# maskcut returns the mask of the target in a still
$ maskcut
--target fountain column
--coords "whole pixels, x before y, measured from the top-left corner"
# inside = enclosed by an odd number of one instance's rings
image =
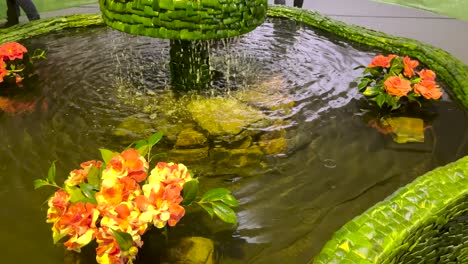
[[[211,77],[209,66],[208,46],[201,40],[219,39],[237,36],[251,31],[264,22],[267,8],[267,0],[99,0],[104,22],[110,27],[130,34],[169,39],[171,40],[171,73],[173,86],[178,90],[204,89],[208,87]]]

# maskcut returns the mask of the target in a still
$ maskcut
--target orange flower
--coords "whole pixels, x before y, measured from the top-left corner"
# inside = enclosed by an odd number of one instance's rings
[[[424,80],[430,80],[434,81],[436,77],[436,74],[431,70],[424,69],[420,71],[419,70],[418,75]]]
[[[406,96],[408,92],[412,90],[410,81],[403,79],[397,76],[392,76],[387,78],[384,83],[385,89],[386,90],[388,94],[400,97],[402,96]]]
[[[121,252],[118,244],[115,238],[112,234],[105,232],[103,228],[100,228],[96,236],[96,241],[98,242],[98,246],[96,249],[96,259],[98,263],[115,264],[121,264],[126,262],[121,261],[120,256],[121,258]]]
[[[91,161],[84,162],[79,165],[83,168],[71,171],[68,178],[65,182],[66,185],[73,186],[78,185],[82,183],[88,178],[88,174],[92,167],[95,167],[99,169],[102,165],[102,162],[100,161],[91,160]]]
[[[416,60],[412,60],[407,56],[405,56],[403,60],[404,64],[404,70],[403,74],[407,77],[410,78],[415,74],[414,69],[415,68],[419,65],[419,62]]]
[[[134,179],[138,182],[142,182],[146,179],[147,175],[146,171],[148,167],[148,165],[145,159],[141,156],[139,154],[135,149],[129,149],[122,152],[121,155],[125,161],[124,164],[128,170],[129,171],[128,175],[129,177]]]
[[[123,194],[124,184],[122,184],[118,178],[108,178],[102,180],[100,192],[96,193],[96,199],[99,205],[105,205],[107,204],[116,205],[122,202],[123,200]]]
[[[423,96],[424,98],[437,100],[437,99],[441,98],[442,94],[443,94],[440,88],[435,82],[436,81],[428,80],[424,80],[419,83],[420,84],[415,84],[414,87],[415,93],[416,93]]]
[[[144,181],[146,179],[147,175],[148,164],[144,157],[140,156],[135,149],[129,149],[124,151],[119,155],[115,156],[110,160],[102,174],[103,179],[114,177],[120,178],[128,176],[134,179],[138,182]]]
[[[176,182],[182,185],[186,182],[192,179],[191,175],[189,174],[188,170],[185,165],[172,163],[159,162],[151,172],[151,174],[149,178],[149,182],[159,181],[165,184],[170,184]]]
[[[5,60],[23,59],[23,54],[27,52],[27,49],[22,45],[16,42],[8,42],[0,46],[0,58],[2,58]]]
[[[0,83],[4,81],[4,76],[8,75],[8,72],[6,68],[6,63],[3,61],[1,57],[0,58]]]
[[[47,221],[45,222],[51,223],[55,223],[66,211],[70,203],[69,200],[70,200],[70,196],[68,193],[61,189],[59,189],[59,190],[55,192],[53,197],[52,197],[48,200],[48,204],[49,208],[47,212]]]
[[[394,55],[389,55],[388,57],[381,55],[376,55],[368,66],[368,68],[376,67],[380,67],[389,68],[391,60],[396,56]]]
[[[71,236],[64,244],[69,250],[73,250],[80,252],[81,247],[87,245],[90,241],[94,239],[97,231],[96,222],[99,216],[99,213],[95,205],[88,203],[78,202],[70,206],[67,210],[53,226],[53,232],[61,236]]]

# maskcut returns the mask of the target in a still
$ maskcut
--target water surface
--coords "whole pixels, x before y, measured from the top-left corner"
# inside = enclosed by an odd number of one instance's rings
[[[287,148],[245,168],[234,166],[219,169],[211,157],[192,164],[205,187],[219,186],[231,189],[241,204],[237,211],[239,225],[234,227],[217,222],[213,225],[207,216],[196,210],[184,218],[169,235],[172,242],[186,235],[207,237],[215,240],[220,263],[305,263],[318,253],[321,247],[340,226],[423,173],[468,154],[468,124],[467,113],[451,101],[447,94],[424,114],[426,126],[424,143],[395,144],[390,135],[383,134],[371,126],[373,115],[362,110],[367,105],[357,90],[354,81],[360,74],[354,67],[367,64],[379,51],[352,44],[287,20],[269,19],[266,23],[247,35],[229,41],[213,42],[210,50],[211,68],[224,74],[222,82],[213,82],[213,93],[241,101],[239,94],[263,85],[268,87],[267,92],[255,102],[244,100],[245,104],[260,110],[269,121],[266,126],[248,129],[263,133],[279,132],[287,143]],[[105,28],[90,28],[46,35],[24,42],[29,48],[40,47],[48,51],[48,59],[37,64],[38,81],[33,84],[35,91],[26,96],[14,98],[20,102],[33,103],[32,112],[0,114],[0,197],[4,204],[0,212],[1,246],[4,250],[3,261],[10,263],[72,263],[75,257],[65,253],[64,247],[52,245],[50,225],[45,223],[46,209],[44,202],[53,190],[33,191],[32,180],[45,176],[51,161],[57,160],[59,181],[64,180],[70,170],[77,168],[82,161],[99,158],[98,148],[123,149],[126,145],[112,134],[128,116],[138,115],[157,128],[179,120],[191,122],[182,102],[193,97],[180,99],[170,91],[169,41],[128,35]],[[138,263],[158,263],[158,254],[163,246],[159,236],[154,235],[147,238]],[[162,106],[146,109],[138,100],[146,97],[152,98],[148,102]],[[82,262],[87,263],[94,259],[92,251],[83,255]],[[159,151],[169,151],[167,141]],[[212,138],[210,148],[216,144],[217,138]]]

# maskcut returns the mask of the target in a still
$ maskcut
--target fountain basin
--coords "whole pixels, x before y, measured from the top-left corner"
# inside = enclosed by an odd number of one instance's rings
[[[466,78],[465,66],[445,52],[411,40],[397,38],[336,22],[309,11],[291,10],[287,8],[271,8],[270,15],[299,18],[306,24],[313,24],[324,30],[328,28],[335,33],[364,44],[377,45],[379,51],[373,50],[367,55],[356,52],[349,57],[362,58],[362,61],[346,60],[351,65],[361,64],[377,52],[382,53],[381,49],[410,55],[430,65],[447,84],[445,91],[450,93],[456,101],[437,114],[441,117],[434,123],[435,135],[449,135],[438,137],[437,144],[430,142],[420,148],[415,145],[404,145],[411,150],[406,151],[399,146],[382,139],[381,135],[366,126],[355,113],[359,110],[359,99],[350,86],[339,84],[352,82],[354,75],[318,75],[317,80],[296,81],[286,78],[284,83],[291,85],[281,90],[292,97],[291,113],[283,112],[281,118],[294,122],[279,126],[287,131],[288,149],[280,151],[280,156],[267,157],[262,165],[268,167],[268,172],[254,173],[255,177],[243,177],[247,174],[236,170],[216,172],[211,177],[201,177],[210,185],[225,184],[235,191],[241,202],[239,214],[240,226],[234,231],[218,226],[205,229],[197,214],[182,224],[182,230],[219,238],[224,258],[233,261],[250,261],[269,262],[288,261],[302,263],[312,259],[332,233],[353,216],[358,214],[402,185],[431,169],[466,155],[466,141],[451,142],[448,138],[461,138],[457,131],[464,135],[466,130],[465,122],[466,110],[456,107],[460,104],[465,104]],[[9,117],[4,119],[4,125],[10,129],[3,137],[6,146],[11,142],[32,142],[24,148],[3,151],[4,158],[21,152],[52,160],[59,156],[65,163],[63,171],[67,171],[76,160],[83,160],[82,155],[99,146],[121,146],[107,137],[107,133],[89,129],[90,134],[76,133],[79,127],[115,128],[118,122],[96,121],[94,116],[108,113],[109,104],[87,97],[81,99],[82,89],[68,88],[67,78],[75,80],[79,86],[96,88],[86,90],[93,95],[111,95],[115,90],[101,88],[110,86],[107,80],[90,85],[85,85],[91,71],[80,71],[81,80],[72,79],[73,73],[48,70],[52,65],[44,65],[42,76],[50,72],[55,72],[54,76],[64,76],[53,85],[45,83],[46,95],[58,102],[61,93],[75,95],[66,101],[50,109],[50,113],[38,114],[28,117]],[[32,23],[30,28],[22,26],[15,28],[31,36],[47,29],[78,26],[84,23],[75,17],[48,20],[45,24]],[[48,163],[41,166],[39,162],[35,165],[27,165],[26,172],[11,166],[5,169],[8,175],[19,175],[12,184],[17,192],[26,189],[17,181],[32,182],[31,176],[38,171],[46,171]],[[45,248],[33,251],[46,263],[62,263],[57,249]],[[273,43],[286,50],[296,45],[286,40],[300,39],[313,42],[314,38],[299,29],[300,35],[287,35],[285,39]],[[268,107],[271,102],[258,100],[245,100],[252,97],[247,88],[247,96],[239,94],[236,99],[266,112],[275,110]],[[52,39],[50,49],[57,53],[68,45],[60,42],[61,33],[44,41],[32,39],[30,45],[46,43]],[[27,210],[38,207],[45,195],[39,195],[21,202],[14,208],[23,206]],[[178,132],[167,149],[172,150],[174,144],[185,147],[204,144],[202,139],[188,144],[178,136],[183,132]],[[442,150],[458,154],[448,157],[437,151],[435,156],[431,156],[430,151],[456,144],[454,149]],[[34,229],[49,235],[48,226],[44,223],[18,229],[27,230]],[[281,27],[282,20],[278,26],[266,25],[261,31],[268,37],[274,35],[272,29]],[[50,63],[59,58],[79,56],[68,52],[56,55],[51,52]],[[147,251],[142,254],[141,262],[153,261],[158,257]],[[197,122],[198,135],[210,130],[218,137],[221,130],[200,129],[203,125]],[[0,33],[2,39],[17,40],[25,36]],[[319,54],[326,54],[333,63],[340,63],[332,56],[333,52],[317,52],[312,58],[317,58]],[[297,67],[290,67],[285,70],[292,76],[301,74]],[[51,123],[52,130],[32,121],[36,119]],[[35,211],[30,219],[43,219],[43,213]],[[296,57],[291,60],[298,64],[322,65],[311,61],[299,63]],[[441,130],[455,124],[462,126],[449,132]],[[94,36],[99,40],[99,34],[91,33],[102,29],[96,28],[84,34]],[[90,142],[89,138],[99,139],[90,145],[81,145],[76,142]],[[340,38],[335,46],[350,48]],[[21,168],[20,159],[14,157],[11,162]],[[201,166],[195,170],[206,176],[206,170]],[[135,48],[155,43],[142,41]],[[272,126],[260,127],[260,133],[268,131]],[[245,39],[259,46],[261,41]],[[332,67],[325,70],[335,73],[340,72]],[[71,148],[80,158],[69,155]],[[322,90],[325,83],[332,83],[331,87]],[[16,244],[32,246],[25,240]],[[36,133],[24,133],[24,124],[29,130]],[[64,113],[59,111],[67,108],[75,110]],[[286,56],[277,56],[279,61],[285,61]],[[67,121],[75,124],[73,128],[66,126]],[[44,149],[52,149],[56,152],[43,153]],[[185,232],[174,231],[176,238]],[[321,108],[320,102],[326,102],[327,107]],[[298,85],[307,89],[293,90]],[[462,116],[455,121],[451,121],[453,116]],[[96,24],[102,25],[102,21],[96,18]],[[286,23],[284,28],[290,29],[292,25]],[[114,117],[109,114],[106,118],[110,120]],[[278,98],[274,92],[270,98]],[[19,216],[10,222],[18,222]],[[193,222],[201,223],[194,228]],[[225,167],[226,161],[218,167]],[[279,45],[283,40],[287,45]],[[95,109],[89,113],[85,109]],[[393,162],[403,155],[403,159]],[[441,104],[450,103],[448,99]],[[5,257],[13,261],[18,259]],[[323,117],[317,120],[316,115]],[[63,134],[55,133],[64,130]],[[335,253],[341,254],[338,248]]]

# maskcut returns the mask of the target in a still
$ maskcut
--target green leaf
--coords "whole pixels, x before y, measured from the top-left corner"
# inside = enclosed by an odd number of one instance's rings
[[[49,182],[46,181],[41,179],[36,179],[36,181],[35,179],[33,183],[34,185],[34,189],[37,189],[41,187],[49,185]]]
[[[420,83],[422,79],[421,77],[417,77],[419,78],[415,78],[411,80],[411,84],[413,85],[414,84]]]
[[[146,144],[147,145],[140,146],[142,147],[137,148],[137,153],[138,151],[139,155],[144,156],[146,156],[150,150],[150,146]]]
[[[230,194],[230,192],[228,189],[222,188],[216,188],[208,191],[203,195],[200,201],[203,202],[209,202],[218,201],[222,199],[225,195]]]
[[[87,179],[88,183],[96,189],[99,189],[100,185],[100,176],[101,170],[94,166],[92,166],[89,170]]]
[[[214,210],[212,209],[213,208],[205,204],[199,203],[197,204],[202,207],[211,217],[212,218],[213,218],[214,212]]]
[[[153,146],[159,142],[162,138],[163,137],[163,133],[162,132],[158,132],[156,133],[155,133],[151,136],[150,137],[148,140],[148,144],[151,146]]]
[[[221,199],[221,203],[222,202],[231,207],[235,207],[239,206],[237,199],[232,195],[230,194],[228,194],[222,197],[224,198]]]
[[[386,99],[385,95],[381,94],[371,99],[372,100],[376,102],[379,107],[379,108],[383,108],[382,107],[385,102],[385,98]]]
[[[214,214],[216,215],[223,221],[227,223],[237,224],[236,216],[235,212],[228,206],[225,204],[221,202],[214,202],[212,203]]]
[[[82,201],[86,201],[90,199],[86,199],[86,198],[82,192],[81,189],[75,186],[71,186],[65,185],[65,190],[70,196],[70,202],[72,203],[76,203]]]
[[[369,84],[370,80],[366,78],[362,78],[364,79],[361,79],[361,81],[358,85],[358,89],[360,92],[364,89],[365,89],[368,84]]]
[[[119,154],[110,150],[104,149],[99,149],[101,153],[102,158],[105,164],[106,164],[115,156]]]
[[[367,87],[363,93],[363,95],[367,96],[368,97],[372,97],[378,95],[380,91],[375,87]]]
[[[396,57],[392,59],[390,68],[389,73],[393,75],[397,75],[401,73],[404,68],[404,63],[402,59]]]
[[[129,233],[123,232],[118,231],[111,229],[115,238],[116,238],[116,242],[117,242],[121,251],[128,251],[133,245],[133,241],[132,237]]]
[[[57,161],[53,161],[50,167],[49,168],[47,178],[48,182],[53,183],[55,183],[56,173],[56,169],[55,162]]]
[[[198,193],[198,189],[199,189],[198,185],[199,185],[198,179],[192,179],[184,184],[183,187],[183,198],[182,205],[190,205],[195,199]]]
[[[82,183],[84,184],[80,184],[79,187],[84,195],[89,198],[93,198],[94,199],[96,192],[95,188],[90,184]]]
[[[359,66],[358,66],[352,69],[354,70],[366,68],[366,66],[361,65]]]
[[[145,140],[140,140],[134,143],[135,147],[133,148],[137,149],[141,148],[143,146],[148,145],[148,142]]]

